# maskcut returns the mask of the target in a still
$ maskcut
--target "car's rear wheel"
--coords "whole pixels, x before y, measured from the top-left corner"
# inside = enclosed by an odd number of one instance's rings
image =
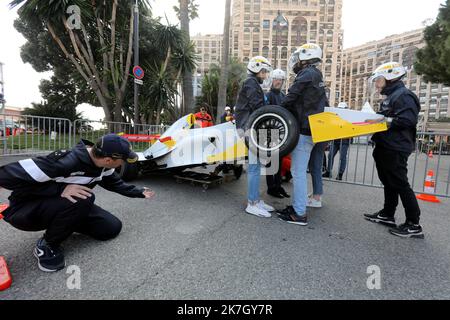
[[[281,158],[291,153],[297,145],[299,140],[300,134],[297,121],[293,115],[289,111],[282,107],[273,105],[263,107],[258,109],[252,113],[249,119],[249,130],[246,137],[246,143],[250,151],[262,158],[269,158],[273,155],[278,154]]]

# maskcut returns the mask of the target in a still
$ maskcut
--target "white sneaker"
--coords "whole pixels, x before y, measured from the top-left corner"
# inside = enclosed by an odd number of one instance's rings
[[[322,201],[320,200],[316,200],[313,198],[308,198],[307,205],[307,207],[312,208],[322,208]]]
[[[262,209],[269,212],[273,212],[276,211],[275,208],[271,207],[271,206],[266,204],[265,202],[261,200],[261,201],[258,202],[257,206]]]
[[[251,205],[249,204],[246,209],[246,212],[249,214],[254,215],[258,217],[265,218],[271,218],[272,215],[267,211],[261,208],[260,206],[256,205]]]

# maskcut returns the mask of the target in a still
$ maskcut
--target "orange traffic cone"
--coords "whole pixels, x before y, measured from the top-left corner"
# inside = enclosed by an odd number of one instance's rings
[[[0,291],[3,291],[7,289],[11,286],[12,282],[12,279],[11,274],[7,266],[6,262],[4,258],[0,256]]]
[[[423,201],[435,203],[440,203],[441,201],[435,196],[431,194],[435,194],[435,185],[434,172],[435,171],[431,170],[427,173],[427,176],[424,185],[425,193],[428,193],[426,194],[421,194],[417,196],[418,199]]]

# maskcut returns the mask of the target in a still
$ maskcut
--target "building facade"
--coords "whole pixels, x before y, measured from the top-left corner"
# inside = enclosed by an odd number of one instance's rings
[[[370,90],[368,80],[374,70],[381,64],[392,61],[398,62],[404,65],[408,70],[408,74],[405,80],[407,87],[414,91],[421,100],[422,109],[419,126],[421,130],[429,130],[437,120],[450,117],[450,105],[449,100],[450,90],[449,86],[431,83],[424,81],[422,77],[416,74],[413,67],[416,51],[425,46],[423,35],[424,29],[419,29],[401,34],[390,36],[378,41],[369,42],[360,46],[344,50],[337,69],[338,75],[338,83],[337,90],[340,102],[346,102],[350,108],[359,110],[367,100],[376,108],[378,108],[381,97]]]
[[[324,50],[322,69],[326,80],[329,93],[330,102],[335,103],[340,98],[337,94],[337,68],[343,44],[343,32],[341,27],[342,13],[342,0],[233,0],[230,36],[230,50],[231,56],[247,63],[251,57],[259,55],[267,57],[275,68],[286,70],[290,55],[301,45],[309,42],[319,44]]]
[[[195,43],[196,49],[197,54],[199,59],[196,73],[202,75],[208,72],[209,68],[212,64],[219,64],[221,60],[223,47],[223,35],[199,35],[201,34],[191,37],[191,40]]]

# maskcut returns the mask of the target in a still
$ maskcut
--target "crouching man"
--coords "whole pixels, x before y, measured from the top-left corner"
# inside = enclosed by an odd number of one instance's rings
[[[138,156],[132,151],[128,141],[116,135],[105,135],[96,144],[83,140],[74,148],[69,151],[58,151],[44,157],[22,160],[18,162],[9,164],[0,168],[0,186],[11,191],[10,206],[4,213],[4,220],[19,230],[35,232],[45,230],[45,234],[38,241],[33,253],[38,260],[38,265],[41,270],[47,272],[59,271],[65,267],[64,255],[60,245],[65,240],[74,232],[86,235],[100,241],[106,241],[117,237],[121,231],[122,225],[121,221],[109,212],[96,205],[93,189],[97,184],[110,191],[132,198],[152,198],[155,194],[147,188],[139,188],[124,183],[114,171],[126,161],[130,163],[138,161]]]

